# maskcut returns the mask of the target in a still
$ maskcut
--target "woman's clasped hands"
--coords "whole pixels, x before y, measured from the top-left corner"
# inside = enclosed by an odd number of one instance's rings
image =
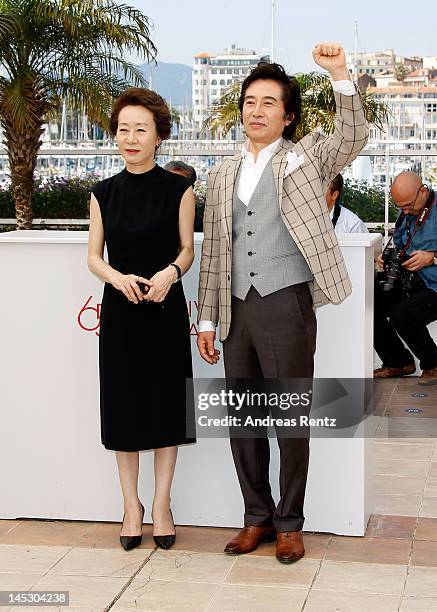
[[[172,284],[177,280],[178,276],[176,269],[170,265],[164,269],[156,273],[150,280],[151,286],[147,293],[147,299],[156,302],[163,302],[169,291]]]
[[[111,282],[114,287],[122,292],[128,300],[136,304],[144,301],[163,302],[171,286],[177,278],[177,274],[176,270],[173,266],[170,266],[158,272],[150,279],[145,278],[134,274],[127,274],[117,273]],[[140,285],[144,286],[142,289]]]

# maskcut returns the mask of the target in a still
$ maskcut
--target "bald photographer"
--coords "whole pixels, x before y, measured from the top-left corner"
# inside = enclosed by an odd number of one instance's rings
[[[426,186],[418,175],[412,172],[403,172],[396,177],[391,188],[392,198],[401,211],[396,223],[393,239],[394,245],[389,242],[377,261],[383,272],[377,273],[375,287],[374,347],[382,362],[382,367],[374,371],[374,378],[394,378],[415,373],[416,369],[414,356],[418,358],[422,372],[418,382],[422,385],[437,385],[437,347],[426,326],[437,319],[437,206],[435,193]]]

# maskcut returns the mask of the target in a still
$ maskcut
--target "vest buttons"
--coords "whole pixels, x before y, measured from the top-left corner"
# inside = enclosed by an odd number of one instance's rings
[[[248,253],[249,256],[252,256],[253,254],[252,250],[251,252],[250,250]]]
[[[254,213],[253,212],[249,210],[247,214],[250,216]]]
[[[250,272],[250,274],[248,274],[252,277],[256,275],[255,274],[254,272]]]
[[[254,232],[250,231],[248,231],[247,234],[248,236],[252,236]]]

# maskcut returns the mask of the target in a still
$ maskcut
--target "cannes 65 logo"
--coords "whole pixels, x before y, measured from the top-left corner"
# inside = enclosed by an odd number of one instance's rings
[[[77,317],[77,321],[81,329],[90,332],[95,332],[98,337],[99,334],[98,330],[100,326],[100,318],[101,304],[99,303],[95,306],[89,305],[93,297],[91,294],[79,312]]]
[[[101,303],[97,303],[95,306],[90,304],[93,297],[94,296],[90,295],[80,310],[77,316],[77,321],[80,328],[85,331],[89,332],[93,332],[99,337],[101,307]],[[197,336],[197,329],[196,322],[198,306],[197,301],[193,300],[187,300],[187,307],[190,320],[190,336]]]

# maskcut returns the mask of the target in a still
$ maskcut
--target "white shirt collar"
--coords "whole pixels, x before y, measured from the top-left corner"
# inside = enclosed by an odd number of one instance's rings
[[[276,151],[283,138],[281,136],[280,138],[261,149],[257,156],[257,160],[269,159]],[[241,154],[243,159],[249,159],[255,163],[253,153],[249,151],[248,147],[249,145],[249,140],[246,140],[242,148]]]

